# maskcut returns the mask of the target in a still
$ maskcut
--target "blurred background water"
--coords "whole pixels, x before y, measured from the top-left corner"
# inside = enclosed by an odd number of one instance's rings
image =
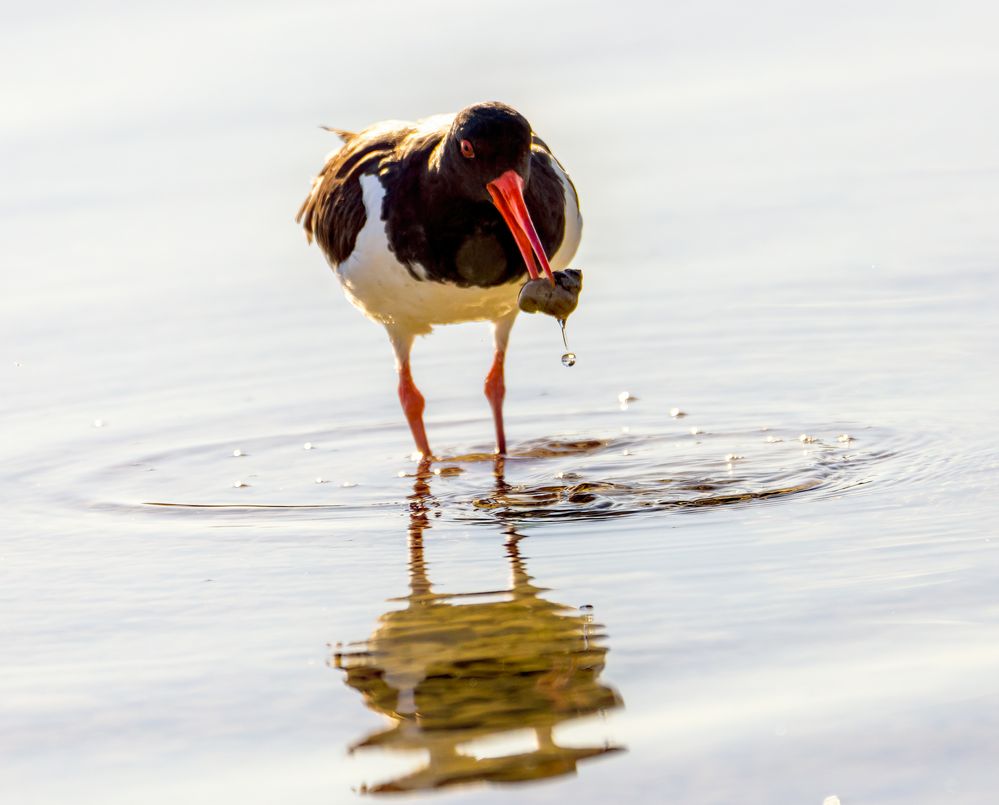
[[[999,169],[998,11],[988,2],[696,4],[218,3],[40,3],[3,9],[0,212],[0,481],[5,519],[0,549],[0,791],[5,802],[345,802],[395,785],[441,801],[773,803],[974,803],[994,800],[999,727],[999,560],[995,527]],[[398,407],[388,341],[343,300],[334,277],[291,219],[332,140],[317,124],[356,128],[383,118],[418,118],[488,98],[521,109],[571,172],[583,201],[585,294],[568,330],[577,365],[565,370],[555,323],[521,316],[508,360],[508,428],[514,452],[501,468],[486,458],[492,429],[480,386],[491,356],[486,325],[444,328],[416,346],[413,371],[427,398],[430,440],[447,460],[420,468]]]

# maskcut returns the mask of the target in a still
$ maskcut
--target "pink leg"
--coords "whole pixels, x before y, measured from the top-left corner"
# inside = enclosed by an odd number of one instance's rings
[[[425,457],[430,457],[431,454],[422,418],[425,405],[424,398],[417,388],[412,378],[408,357],[399,366],[399,379],[398,394],[418,451]]]
[[[506,453],[506,444],[503,417],[503,402],[505,394],[504,367],[505,351],[497,347],[493,363],[485,382],[484,391],[492,410],[495,425],[496,437],[496,452],[501,455]]]

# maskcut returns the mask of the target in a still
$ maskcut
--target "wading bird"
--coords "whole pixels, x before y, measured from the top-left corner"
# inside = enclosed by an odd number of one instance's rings
[[[434,325],[481,320],[492,321],[495,355],[484,385],[495,423],[497,453],[507,452],[503,421],[504,361],[510,332],[518,311],[518,291],[527,275],[534,278],[568,266],[578,246],[582,225],[575,188],[564,169],[522,115],[502,103],[475,104],[454,115],[443,115],[416,122],[384,121],[356,133],[332,129],[343,141],[343,147],[329,156],[296,218],[304,227],[310,243],[314,237],[338,277],[349,300],[369,318],[385,326],[396,357],[399,398],[419,453],[431,456],[423,420],[424,399],[413,381],[409,358],[415,336],[430,333]]]

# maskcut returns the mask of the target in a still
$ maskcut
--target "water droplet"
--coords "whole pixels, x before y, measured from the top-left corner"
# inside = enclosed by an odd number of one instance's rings
[[[680,418],[686,416],[686,413],[677,407],[672,407],[669,412],[670,416],[674,418]]]
[[[561,328],[561,333],[564,347],[567,351],[562,355],[561,360],[563,366],[570,367],[574,365],[576,361],[576,356],[574,352],[569,351],[566,335],[566,319],[558,319],[558,322]]]
[[[855,438],[848,434],[841,434],[837,436],[837,441],[841,443],[850,443]]]
[[[236,448],[238,449],[234,449],[232,453],[233,457],[240,457],[244,455],[244,454],[241,449]]]
[[[250,485],[241,480],[238,480],[233,482],[232,486],[235,488],[244,488]]]
[[[95,419],[93,422],[93,427],[96,428],[101,428],[105,426],[105,421],[101,419]]]
[[[355,482],[349,481],[345,481],[341,483],[341,487],[344,488],[352,488],[357,486],[359,485]]]
[[[691,435],[697,435],[703,433],[702,429],[698,427],[694,426],[689,428],[689,431]]]
[[[622,391],[618,396],[618,401],[622,404],[626,404],[632,402],[637,401],[638,398],[632,395],[627,391]]]
[[[804,444],[809,444],[817,442],[818,440],[817,438],[806,434],[801,434],[799,437],[799,441]]]
[[[316,477],[315,479],[315,483],[318,484],[324,484],[329,482],[325,479],[321,477]]]
[[[784,440],[780,437],[771,435],[766,437],[765,441],[768,443],[778,443]]]
[[[308,450],[313,450],[314,448],[313,444],[311,442],[307,442],[303,444],[303,449]]]

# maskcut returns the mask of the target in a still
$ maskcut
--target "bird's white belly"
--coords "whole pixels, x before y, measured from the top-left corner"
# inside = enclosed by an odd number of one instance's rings
[[[385,223],[381,218],[384,189],[376,175],[365,175],[360,178],[367,220],[358,234],[353,252],[334,268],[348,299],[369,318],[382,324],[400,326],[415,334],[429,333],[433,325],[482,320],[497,320],[508,315],[516,309],[521,280],[490,288],[462,287],[453,284],[415,278],[406,267],[398,261],[389,247]],[[418,264],[415,269],[419,274],[423,270]]]

